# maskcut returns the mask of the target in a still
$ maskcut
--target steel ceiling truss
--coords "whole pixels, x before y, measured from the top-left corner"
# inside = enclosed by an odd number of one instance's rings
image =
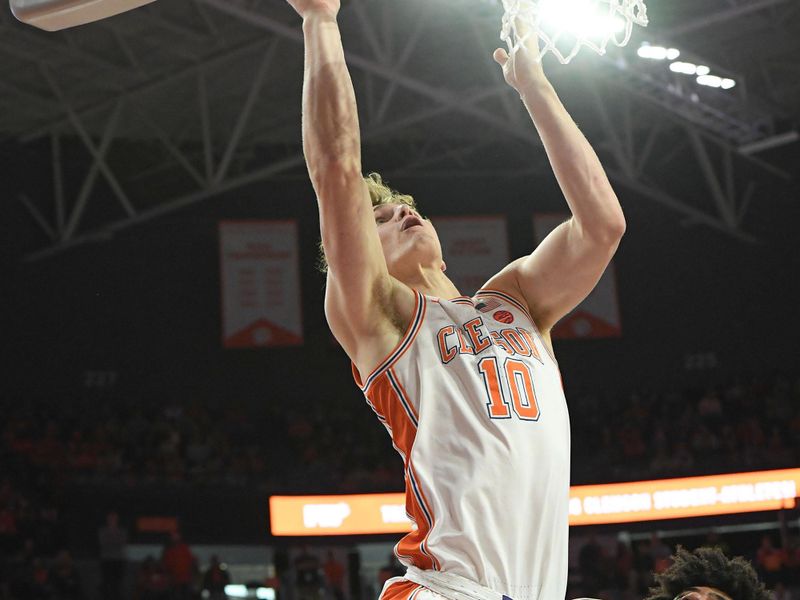
[[[757,238],[743,230],[744,219],[757,190],[759,179],[754,172],[752,163],[747,169],[748,160],[722,141],[701,133],[698,129],[686,123],[677,126],[667,123],[652,109],[636,118],[631,117],[633,110],[630,97],[617,98],[614,102],[609,102],[608,83],[595,81],[592,86],[598,120],[607,134],[599,149],[604,152],[604,162],[609,172],[616,181],[684,215],[686,224],[702,224],[727,233],[743,241],[754,242]],[[699,202],[689,203],[676,201],[676,194],[665,193],[673,179],[697,179],[705,184],[706,207]],[[694,173],[686,174],[687,165],[694,165]],[[687,152],[691,154],[693,161],[686,161]]]
[[[800,38],[796,35],[800,24],[800,4],[791,0],[711,0],[701,3],[691,0],[676,0],[664,6],[665,10],[673,12],[673,25],[661,32],[665,39],[676,40],[679,45],[690,46],[695,52],[713,57],[747,74],[747,89],[757,90],[763,105],[775,116],[794,120],[797,126],[800,95],[791,85],[796,78],[779,71],[770,76],[771,65],[792,62],[800,50]]]
[[[640,39],[668,47],[676,47],[682,52],[678,60],[710,67],[713,74],[732,78],[737,86],[729,91],[698,86],[693,77],[671,72],[664,62],[638,59],[631,51],[614,60],[607,59],[607,64],[615,66],[617,80],[630,91],[699,126],[735,146],[755,143],[780,133],[781,124],[793,113],[762,92],[781,86],[756,86],[760,93],[754,93],[749,76],[754,73],[750,64],[755,56],[763,56],[770,46],[783,47],[777,37],[796,40],[796,32],[781,32],[781,25],[789,19],[789,12],[796,10],[789,0],[716,0],[719,9],[714,10],[715,0],[700,3],[676,1],[658,9],[666,11],[673,10],[681,25],[670,28],[638,31]],[[748,36],[759,43],[757,48],[748,47],[748,37],[741,28],[756,30],[766,28],[762,35]],[[730,40],[716,42],[713,49],[707,40],[719,33]],[[770,42],[765,44],[765,34],[770,36]]]
[[[775,134],[774,116],[765,110],[757,108],[745,98],[743,80],[738,81],[739,91],[733,92],[699,88],[691,78],[673,73],[660,63],[657,68],[645,69],[652,66],[623,61],[611,61],[616,69],[615,78],[625,89],[658,106],[667,112],[673,113],[736,146],[753,143]],[[696,64],[708,62],[697,58],[685,57]]]
[[[719,10],[711,12],[705,12],[702,17],[691,19],[680,25],[669,29],[662,33],[668,39],[703,30],[720,25],[729,21],[760,12],[773,7],[791,2],[791,0],[726,0],[727,6]]]
[[[149,8],[140,19],[157,21],[192,43],[214,43],[214,50],[201,61],[149,73],[125,31],[131,24],[113,19],[102,24],[125,63],[101,67],[122,72],[110,80],[123,82],[109,97],[78,108],[64,91],[48,59],[34,59],[50,95],[37,91],[17,90],[32,97],[32,105],[60,104],[64,118],[53,119],[22,137],[27,140],[50,135],[55,200],[33,202],[29,197],[19,199],[51,244],[27,258],[34,259],[50,256],[79,244],[105,239],[124,228],[251,183],[301,172],[304,160],[296,144],[284,144],[284,151],[267,162],[254,160],[255,148],[264,141],[256,134],[271,127],[299,130],[298,107],[291,108],[291,123],[281,111],[254,125],[253,120],[280,45],[299,47],[303,40],[299,26],[279,20],[258,3],[235,0],[195,0],[192,4],[203,29],[186,30],[186,26],[170,23]],[[424,80],[408,66],[419,40],[431,34],[424,1],[401,37],[389,2],[354,0],[345,7],[340,21],[365,32],[360,51],[348,49],[347,59],[357,83],[363,113],[362,139],[368,150],[402,133],[404,138],[391,144],[410,144],[409,162],[391,167],[390,172],[410,177],[434,177],[468,173],[501,176],[535,175],[548,168],[540,142],[515,93],[506,86],[497,67],[485,58],[482,81],[458,92]],[[604,155],[604,163],[614,182],[684,215],[687,223],[707,225],[742,240],[754,240],[741,227],[756,188],[756,179],[736,178],[734,165],[742,160],[758,170],[759,162],[739,155],[728,140],[686,125],[693,120],[633,82],[628,86],[640,92],[621,101],[597,81],[589,84],[603,138],[593,140]],[[131,178],[119,178],[108,156],[121,122],[147,132],[148,138],[159,141],[159,168],[182,175],[183,186],[169,197],[150,205],[126,187],[135,188]],[[209,87],[208,72],[256,55],[256,69],[226,137],[221,134]],[[677,134],[694,156],[698,171],[708,189],[709,206],[670,189],[670,178],[660,177]],[[185,95],[187,79],[194,82],[196,108],[188,109],[183,131],[167,127],[147,98],[152,93],[181,89]],[[76,196],[68,199],[64,184],[61,139],[66,135],[79,137],[92,160]],[[120,215],[99,226],[82,227],[85,211],[101,175],[121,208]],[[446,136],[435,134],[435,141],[403,140],[416,130],[425,133],[429,125],[443,118],[480,125],[480,131],[466,127]],[[473,44],[489,57],[484,22],[476,18],[462,33],[464,44]],[[220,43],[221,30],[230,30],[222,15],[271,34],[267,39],[251,30],[225,45]],[[501,140],[506,140],[503,164],[482,169],[480,163],[488,148],[500,155]],[[665,110],[670,119],[656,118],[641,107],[640,97]],[[405,112],[399,106],[410,95],[425,102]],[[103,125],[90,135],[86,122],[97,123],[102,115]],[[364,27],[364,23],[379,23],[381,28]],[[514,152],[507,151],[509,140],[516,144]],[[152,167],[140,167],[139,176]]]

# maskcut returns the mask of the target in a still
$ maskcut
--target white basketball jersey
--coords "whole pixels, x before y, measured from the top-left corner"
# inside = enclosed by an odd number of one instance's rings
[[[406,510],[416,527],[394,548],[399,558],[408,566],[460,576],[515,600],[556,600],[565,597],[567,577],[570,429],[567,407],[557,363],[548,351],[524,305],[512,296],[493,290],[480,290],[475,297],[442,300],[418,294],[414,318],[398,346],[368,377],[362,379],[354,367],[354,376],[376,414],[387,429],[405,464]]]

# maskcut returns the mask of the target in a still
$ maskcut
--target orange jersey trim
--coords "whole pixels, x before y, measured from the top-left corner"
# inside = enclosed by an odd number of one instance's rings
[[[417,430],[418,417],[411,400],[393,368],[389,368],[381,373],[372,383],[365,395],[369,404],[389,431],[395,448],[403,459],[405,468],[405,483],[406,513],[418,527],[401,539],[395,547],[395,551],[398,556],[409,560],[421,569],[440,569],[439,561],[427,549],[426,543],[435,521],[429,502],[419,482],[412,463],[411,454]]]
[[[421,590],[428,589],[413,582],[404,579],[391,584],[381,595],[379,600],[413,600]]]
[[[414,314],[402,338],[391,352],[379,364],[367,378],[362,380],[361,375],[353,362],[352,367],[352,372],[357,385],[366,394],[373,382],[384,372],[399,360],[413,343],[424,319],[427,307],[427,299],[420,293],[415,290],[415,307]]]

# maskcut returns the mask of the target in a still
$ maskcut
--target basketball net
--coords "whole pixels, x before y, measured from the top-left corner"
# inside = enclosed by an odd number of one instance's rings
[[[539,61],[550,51],[561,63],[567,64],[576,56],[583,46],[587,46],[599,54],[604,54],[609,41],[620,47],[626,45],[630,39],[634,24],[647,27],[648,21],[644,0],[501,0],[505,11],[502,22],[501,39],[506,42],[512,54],[521,48],[527,48],[526,42],[534,40],[538,34],[539,46]]]

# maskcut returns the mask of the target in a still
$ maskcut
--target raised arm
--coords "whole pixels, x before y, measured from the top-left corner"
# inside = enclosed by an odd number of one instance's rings
[[[561,189],[572,213],[572,217],[549,234],[531,255],[515,261],[497,277],[493,284],[514,290],[525,299],[541,331],[545,332],[583,300],[595,287],[615,252],[626,227],[622,209],[597,156],[560,101],[554,89],[545,76],[540,63],[535,61],[535,51],[520,49],[512,58],[503,50],[495,51],[495,59],[503,68],[506,81],[518,91],[535,124]]]
[[[368,191],[362,176],[359,121],[353,85],[347,67],[336,17],[340,8],[339,0],[287,0],[303,18],[305,58],[303,101],[303,147],[309,173],[318,200],[322,241],[329,269],[326,296],[326,314],[333,333],[357,365],[369,362],[368,358],[360,359],[365,345],[362,341],[384,333],[391,319],[379,308],[389,306],[387,300],[393,294],[393,284],[387,270],[376,228]]]

